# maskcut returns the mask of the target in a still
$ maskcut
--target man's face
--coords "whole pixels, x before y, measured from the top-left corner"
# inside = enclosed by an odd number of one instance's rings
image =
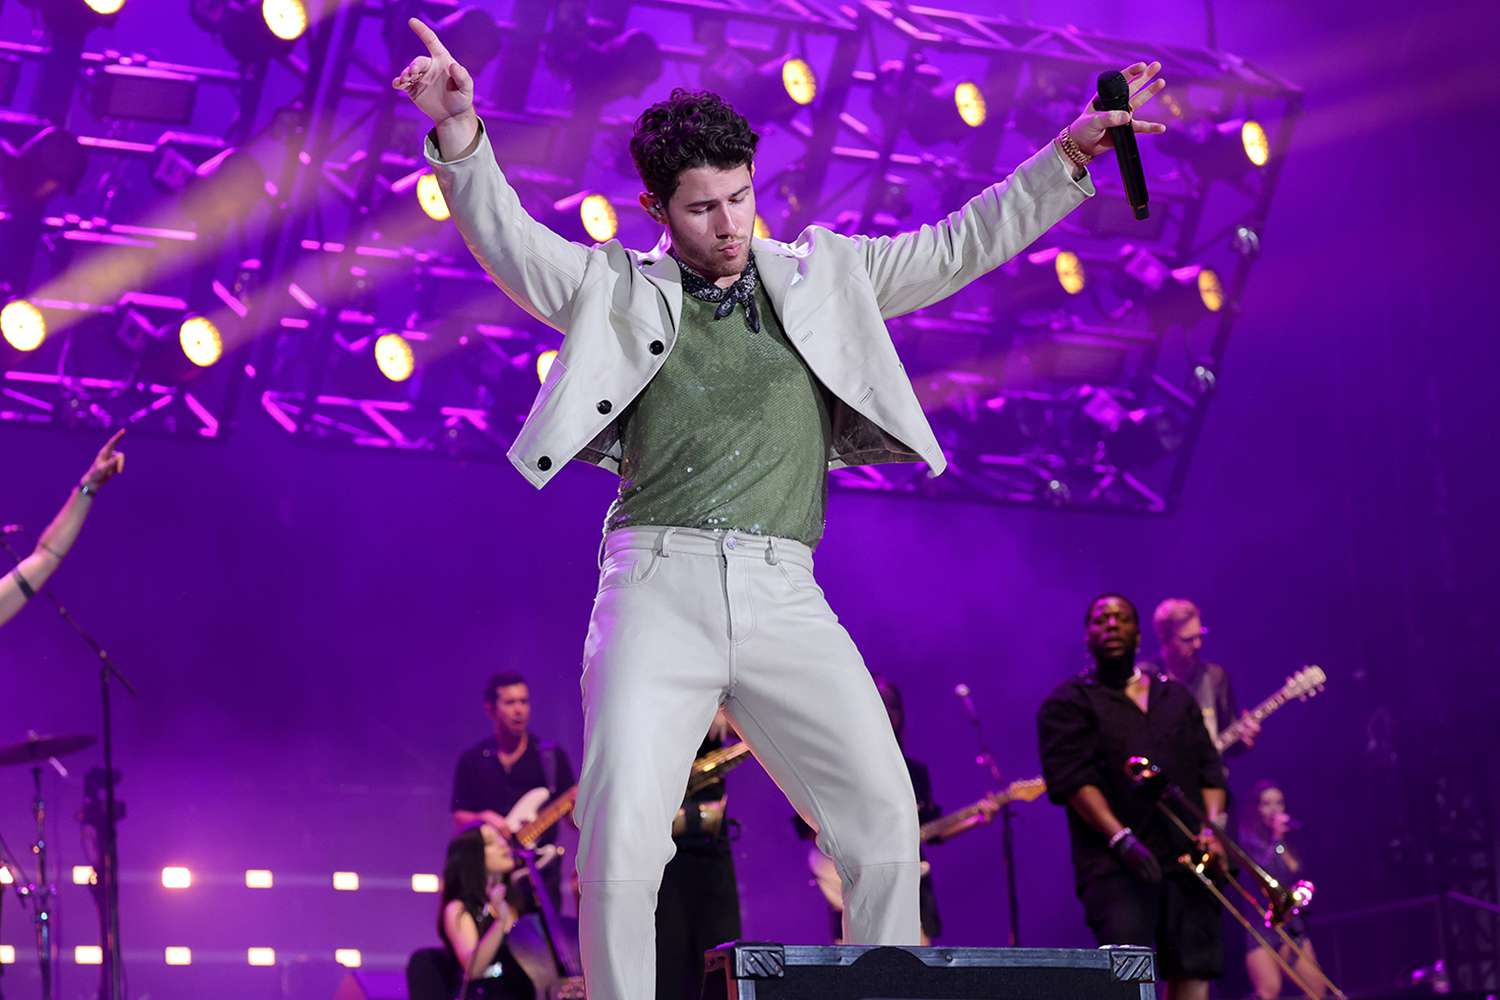
[[[528,687],[523,683],[496,688],[495,704],[486,706],[487,713],[496,726],[497,731],[504,730],[517,737],[525,733],[529,724],[530,708]]]
[[[1128,602],[1116,597],[1104,597],[1094,602],[1091,607],[1086,630],[1086,639],[1089,650],[1096,659],[1107,660],[1116,660],[1133,656],[1137,648],[1139,639],[1139,629],[1135,614]]]
[[[1195,615],[1186,621],[1166,638],[1164,645],[1165,656],[1170,664],[1176,666],[1194,666],[1198,664],[1206,630],[1202,626],[1199,617]]]
[[[711,280],[738,276],[748,263],[756,210],[751,169],[747,164],[726,170],[706,166],[687,169],[680,174],[678,187],[663,211],[676,253],[698,272]],[[656,204],[648,195],[642,198]]]

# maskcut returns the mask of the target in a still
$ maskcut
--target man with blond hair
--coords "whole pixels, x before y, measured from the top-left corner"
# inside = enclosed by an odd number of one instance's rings
[[[1160,670],[1189,689],[1199,704],[1209,736],[1217,742],[1221,732],[1238,716],[1237,704],[1228,672],[1221,664],[1203,660],[1202,649],[1208,629],[1203,626],[1199,609],[1193,601],[1183,598],[1168,598],[1157,605],[1151,621],[1160,646]],[[1241,739],[1224,753],[1233,756],[1252,748],[1260,730],[1259,724],[1246,714],[1241,717]],[[1155,672],[1157,668],[1152,664],[1143,664],[1143,669]]]

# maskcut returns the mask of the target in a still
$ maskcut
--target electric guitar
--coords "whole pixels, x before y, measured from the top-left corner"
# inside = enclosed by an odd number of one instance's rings
[[[1281,689],[1261,703],[1248,713],[1250,718],[1258,724],[1293,699],[1307,700],[1321,692],[1327,681],[1327,676],[1320,666],[1310,665],[1303,668],[1287,679]],[[1214,742],[1220,754],[1242,740],[1244,727],[1241,720],[1236,720],[1219,732]]]
[[[1003,791],[991,794],[955,812],[930,821],[920,827],[919,835],[921,843],[931,843],[946,840],[986,822],[988,817],[1010,802],[1031,802],[1046,792],[1045,781],[1039,777],[1012,782]],[[808,861],[815,884],[831,907],[838,912],[843,912],[842,882],[833,860],[814,846],[809,850]],[[926,875],[930,869],[928,862],[922,861],[922,874]]]

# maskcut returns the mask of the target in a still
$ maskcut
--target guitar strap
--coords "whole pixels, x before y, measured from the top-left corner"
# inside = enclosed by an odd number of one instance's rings
[[[539,741],[538,750],[546,788],[553,795],[558,794],[558,748],[555,743],[548,741]]]

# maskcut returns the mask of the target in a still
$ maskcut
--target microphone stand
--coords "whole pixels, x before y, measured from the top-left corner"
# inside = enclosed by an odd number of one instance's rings
[[[111,680],[115,680],[134,698],[137,691],[115,665],[106,649],[76,621],[50,589],[43,588],[43,593],[64,621],[100,660],[100,697],[102,716],[101,740],[104,762],[105,815],[100,830],[100,868],[98,875],[103,898],[102,919],[104,934],[100,997],[104,1000],[124,1000],[119,929],[119,898],[115,782],[112,739]],[[1,533],[0,545],[18,566],[22,558]]]
[[[1012,820],[1012,802],[1006,801],[1000,808],[1002,835],[1002,852],[1005,871],[1009,922],[1007,944],[1011,947],[1018,947],[1020,943],[1020,912],[1014,858],[1014,840]],[[967,685],[960,685],[958,689],[968,717],[974,729],[978,750],[975,760],[976,764],[988,772],[995,788],[1004,788],[1004,779],[996,758],[986,739],[981,718],[971,699]]]

